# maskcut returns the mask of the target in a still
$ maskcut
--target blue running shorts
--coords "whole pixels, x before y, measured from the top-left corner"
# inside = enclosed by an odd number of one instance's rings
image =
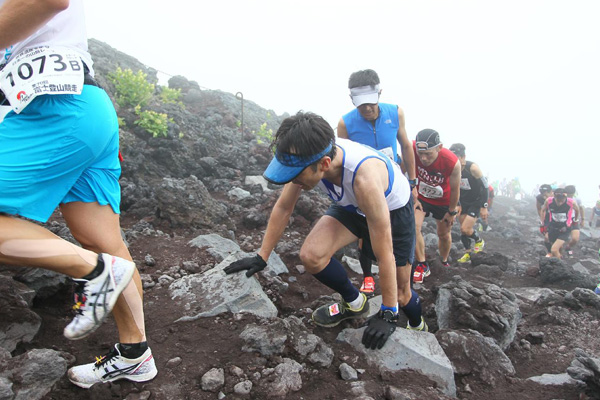
[[[105,91],[95,86],[85,85],[81,95],[44,95],[36,98],[19,114],[10,111],[0,124],[0,212],[46,222],[59,204],[78,201],[87,203],[96,202],[102,205],[110,205],[115,213],[120,213],[120,187],[118,181],[121,171],[118,155],[119,143],[119,133],[117,115],[111,102]]]

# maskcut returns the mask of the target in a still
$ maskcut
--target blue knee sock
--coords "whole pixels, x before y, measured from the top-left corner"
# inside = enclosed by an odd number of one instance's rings
[[[316,278],[322,283],[332,289],[341,294],[342,298],[347,302],[351,302],[358,298],[360,292],[353,286],[348,277],[346,271],[339,261],[334,258],[331,258],[329,263],[323,270],[318,273],[313,275]]]
[[[412,295],[410,301],[403,307],[401,307],[402,310],[407,317],[411,326],[416,327],[421,324],[422,316],[421,304],[420,299],[418,295],[415,291],[411,289]]]

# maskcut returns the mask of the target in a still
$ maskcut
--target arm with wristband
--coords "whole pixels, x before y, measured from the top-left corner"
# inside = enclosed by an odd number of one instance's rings
[[[460,161],[461,160],[457,160],[449,179],[450,179],[450,199],[448,211],[441,220],[450,226],[454,223],[455,217],[459,211],[457,210],[460,194],[461,171],[462,167]]]
[[[473,163],[471,166],[471,173],[474,178],[478,179],[480,194],[479,198],[480,200],[480,216],[483,221],[487,221],[488,213],[488,209],[489,189],[487,181],[482,172],[480,168],[477,164]]]
[[[355,178],[354,189],[358,204],[366,218],[373,250],[379,265],[382,300],[383,310],[368,321],[368,325],[363,334],[362,343],[368,348],[374,349],[382,347],[396,328],[396,324],[398,312],[398,292],[395,260],[393,248],[390,216],[384,193],[387,186],[387,170],[385,165],[376,159],[369,159],[363,163]],[[373,177],[380,177],[374,180]]]

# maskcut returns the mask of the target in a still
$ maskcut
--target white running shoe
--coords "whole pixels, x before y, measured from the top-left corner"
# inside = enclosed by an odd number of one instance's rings
[[[100,254],[104,263],[104,271],[97,277],[89,281],[82,279],[72,279],[78,283],[75,295],[75,304],[73,308],[77,313],[74,319],[64,328],[64,336],[69,339],[74,340],[82,339],[97,329],[106,318],[111,311],[122,291],[126,288],[130,281],[136,268],[134,263],[124,259],[106,254]]]
[[[125,379],[137,382],[144,382],[153,379],[158,373],[153,356],[149,347],[140,358],[130,359],[121,356],[118,344],[115,344],[114,348],[109,353],[102,357],[96,357],[96,362],[73,367],[68,370],[68,378],[73,384],[86,389],[97,383],[102,383]]]

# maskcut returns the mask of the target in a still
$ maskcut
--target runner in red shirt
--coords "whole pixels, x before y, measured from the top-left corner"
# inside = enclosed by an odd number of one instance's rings
[[[448,258],[452,242],[450,231],[456,217],[460,192],[461,170],[461,165],[455,154],[443,147],[437,131],[430,129],[424,129],[418,133],[413,146],[415,153],[415,165],[417,180],[418,198],[415,203],[416,241],[415,258],[416,266],[413,276],[413,282],[422,284],[424,277],[430,276],[430,269],[425,256],[425,246],[421,228],[425,217],[431,214],[436,221],[439,240],[439,250],[442,266],[449,267]]]

